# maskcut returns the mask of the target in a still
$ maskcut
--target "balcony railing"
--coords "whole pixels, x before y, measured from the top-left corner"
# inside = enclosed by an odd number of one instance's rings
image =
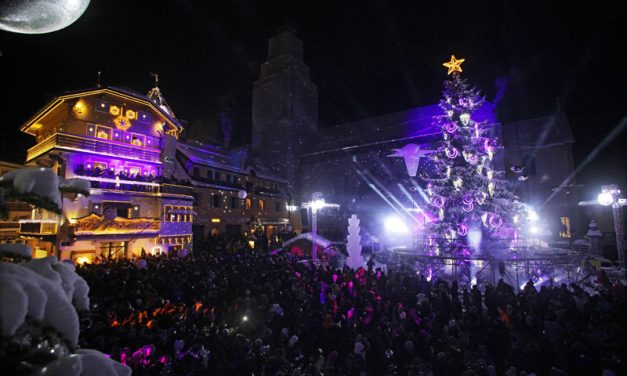
[[[153,234],[158,233],[160,226],[160,222],[159,218],[128,218],[116,217],[112,219],[107,219],[104,215],[100,216],[93,213],[85,217],[78,219],[70,231],[75,235],[103,235],[126,234]]]
[[[148,161],[156,162],[160,161],[160,150],[154,148],[131,145],[129,145],[116,141],[93,138],[85,136],[72,135],[63,133],[56,133],[45,140],[39,143],[27,151],[27,160],[31,160],[36,157],[55,147],[70,149],[114,156],[131,158]]]
[[[125,180],[90,176],[85,176],[84,179],[89,180],[92,189],[96,189],[122,191],[142,192],[158,194],[160,193],[165,194],[174,194],[187,195],[191,196],[193,193],[193,188],[190,186],[168,183],[160,183],[154,182],[158,179],[151,181]],[[76,175],[81,177],[84,175]]]
[[[58,225],[57,220],[19,220],[19,230],[20,234],[33,235],[53,235],[57,233]]]
[[[20,223],[16,221],[4,221],[0,222],[0,232],[14,231],[18,231],[20,228]]]

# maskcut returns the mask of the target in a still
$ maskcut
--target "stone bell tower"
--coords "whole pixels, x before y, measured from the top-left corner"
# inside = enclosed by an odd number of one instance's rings
[[[311,150],[315,145],[318,116],[318,103],[317,86],[310,80],[309,68],[303,60],[303,43],[290,28],[283,28],[269,40],[267,61],[262,64],[259,79],[253,83],[252,114],[252,139],[253,155],[275,174],[287,179],[290,193],[296,201],[300,201],[298,184],[299,178],[298,160],[300,155]]]

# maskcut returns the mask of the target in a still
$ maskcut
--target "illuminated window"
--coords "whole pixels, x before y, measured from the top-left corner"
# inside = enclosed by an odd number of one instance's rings
[[[571,236],[571,225],[569,217],[560,217],[561,228],[559,234],[560,238],[570,238]]]
[[[265,210],[265,204],[264,200],[260,199],[258,201],[258,210],[262,211]]]
[[[97,138],[106,139],[111,139],[112,137],[112,132],[111,128],[99,125],[96,128],[96,136]]]
[[[140,135],[134,134],[132,134],[131,144],[137,146],[144,146],[144,137]]]
[[[247,198],[245,202],[245,206],[247,210],[250,210],[252,205],[251,200],[250,198]]]
[[[141,175],[142,169],[138,167],[130,167],[129,170],[130,175],[132,176]]]
[[[95,161],[93,165],[94,169],[99,168],[97,169],[103,170],[103,171],[107,169],[108,165],[106,162]]]
[[[100,242],[100,252],[101,256],[107,257],[118,258],[125,258],[128,250],[128,242]]]

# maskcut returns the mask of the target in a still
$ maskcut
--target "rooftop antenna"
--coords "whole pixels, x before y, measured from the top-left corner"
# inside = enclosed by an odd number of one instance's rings
[[[97,71],[97,81],[96,83],[98,88],[101,87],[101,71]]]
[[[151,71],[150,75],[154,78],[155,82],[155,87],[158,87],[159,81],[159,75],[156,73],[152,73]]]

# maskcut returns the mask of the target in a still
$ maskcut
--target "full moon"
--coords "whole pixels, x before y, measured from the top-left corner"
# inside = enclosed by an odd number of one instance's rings
[[[84,12],[90,3],[90,0],[4,0],[0,2],[0,29],[11,32],[26,34],[40,34],[53,32],[64,28],[75,22]]]

